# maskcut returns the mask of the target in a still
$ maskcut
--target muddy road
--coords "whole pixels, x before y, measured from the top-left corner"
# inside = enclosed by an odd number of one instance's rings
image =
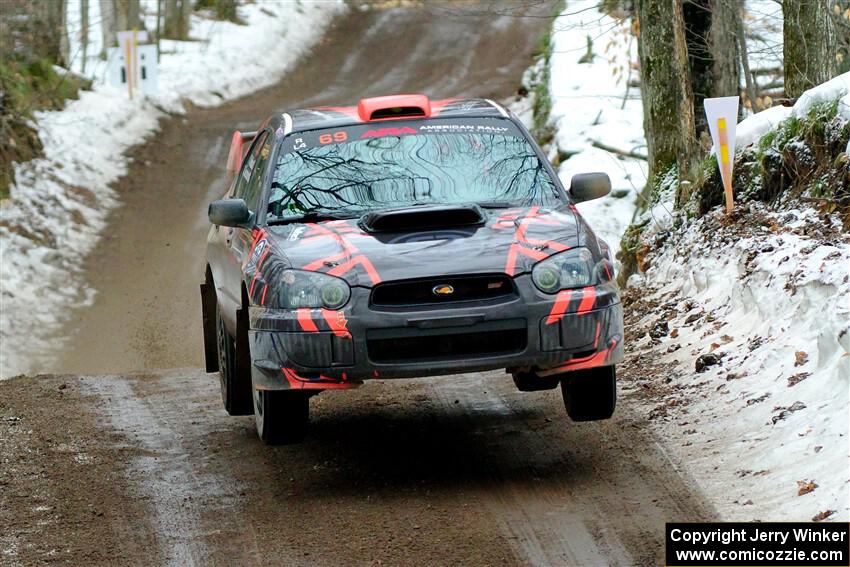
[[[63,334],[69,338],[50,375],[0,381],[0,565],[71,564],[102,565],[650,565],[662,562],[664,521],[711,519],[712,512],[650,434],[644,417],[630,410],[627,395],[613,421],[578,425],[568,421],[558,391],[520,394],[507,375],[498,372],[406,381],[374,381],[355,391],[327,392],[312,400],[311,434],[302,446],[267,448],[256,439],[252,418],[229,418],[220,405],[217,377],[203,374],[197,285],[202,276],[206,202],[224,192],[220,176],[229,132],[235,127],[250,128],[263,116],[294,105],[347,102],[387,92],[424,91],[436,96],[473,95],[505,99],[516,87],[540,33],[550,24],[551,5],[533,4],[526,16],[478,14],[481,5],[351,11],[283,82],[241,101],[167,120],[156,138],[134,152],[134,166],[118,186],[124,205],[113,214],[105,237],[87,264],[88,278],[98,293],[94,306],[78,312]]]

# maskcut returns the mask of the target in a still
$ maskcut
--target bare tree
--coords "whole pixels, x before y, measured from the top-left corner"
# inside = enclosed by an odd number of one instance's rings
[[[783,0],[784,81],[786,96],[793,98],[798,97],[806,90],[824,82],[836,75],[837,71],[836,53],[838,45],[834,20],[830,14],[833,4],[830,0]]]
[[[738,53],[736,37],[736,23],[738,19],[738,0],[686,0],[682,5],[694,107],[693,113],[698,136],[708,131],[703,110],[703,99],[711,97],[737,95],[739,82],[738,63]]]
[[[641,71],[641,85],[644,113],[644,126],[648,149],[649,178],[651,183],[671,166],[678,165],[680,175],[689,173],[696,148],[693,99],[681,2],[668,0],[637,0],[637,11],[639,26],[638,48]]]
[[[164,14],[163,37],[182,40],[187,39],[189,32],[189,19],[192,9],[192,0],[164,0],[165,9]]]
[[[102,59],[106,58],[108,48],[116,45],[116,33],[119,29],[116,27],[115,8],[113,0],[100,0],[101,29],[102,33],[102,49],[100,55]]]
[[[2,0],[0,11],[0,55],[4,59],[14,59],[32,62],[36,60],[46,60],[53,64],[64,66],[68,64],[68,41],[66,25],[67,0]]]
[[[117,46],[116,32],[144,28],[144,24],[140,14],[140,0],[100,0],[102,37],[103,41],[103,46],[101,54],[102,59],[106,57],[106,49]]]
[[[80,16],[81,26],[80,31],[81,53],[82,58],[81,71],[85,75],[87,61],[89,38],[88,34],[89,20],[89,0],[80,0]]]
[[[112,0],[114,8],[116,31],[125,31],[143,28],[143,23],[140,17],[140,4],[139,0]]]

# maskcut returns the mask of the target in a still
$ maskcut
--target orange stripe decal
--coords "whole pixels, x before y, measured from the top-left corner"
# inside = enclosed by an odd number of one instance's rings
[[[551,311],[545,323],[550,325],[560,320],[566,312],[572,297],[572,290],[562,290],[557,294],[555,302]]]
[[[337,337],[347,338],[351,338],[351,335],[347,328],[347,320],[343,311],[337,311],[322,309],[322,314],[326,322]]]
[[[311,310],[307,308],[301,308],[296,311],[298,321],[300,325],[302,330],[306,332],[318,332],[318,328],[312,318]]]

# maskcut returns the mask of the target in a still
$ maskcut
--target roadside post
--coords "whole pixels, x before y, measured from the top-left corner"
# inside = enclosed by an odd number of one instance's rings
[[[109,84],[120,87],[126,85],[129,98],[133,100],[135,93],[155,94],[158,86],[157,57],[155,44],[139,44],[148,40],[148,34],[143,30],[132,30],[116,32],[119,47],[110,49],[109,62],[106,73]]]
[[[704,99],[704,107],[713,143],[713,148],[718,164],[725,193],[726,210],[727,214],[731,213],[733,206],[732,176],[734,162],[739,96],[708,98]]]

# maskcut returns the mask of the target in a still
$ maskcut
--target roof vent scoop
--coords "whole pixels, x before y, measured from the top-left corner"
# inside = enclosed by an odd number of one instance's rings
[[[370,212],[362,216],[358,223],[364,231],[372,233],[379,232],[406,232],[475,226],[484,224],[486,217],[483,211],[477,204],[468,205],[442,205],[409,207]]]
[[[393,95],[361,99],[357,108],[360,119],[364,121],[386,120],[419,117],[424,118],[431,117],[431,107],[429,97],[419,94],[410,95]]]

